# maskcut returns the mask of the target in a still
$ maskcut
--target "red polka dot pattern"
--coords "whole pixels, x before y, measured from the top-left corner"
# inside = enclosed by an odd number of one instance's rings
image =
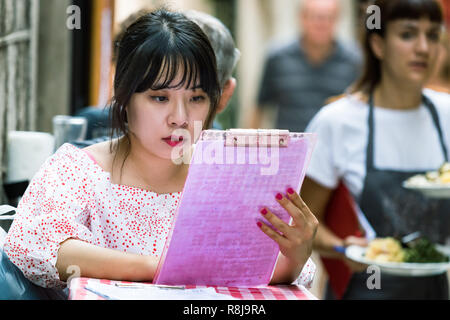
[[[29,280],[43,287],[65,287],[66,283],[59,280],[59,274],[55,266],[60,243],[70,238],[79,239],[98,246],[115,249],[120,251],[159,257],[162,253],[180,198],[181,193],[158,194],[150,191],[128,186],[114,184],[110,183],[110,175],[99,166],[83,151],[69,144],[64,144],[55,154],[46,161],[30,183],[17,208],[16,217],[7,235],[4,250],[10,259],[24,274]],[[295,283],[310,287],[314,277],[316,266],[310,258]]]
[[[55,266],[60,243],[69,238],[79,239],[99,246],[137,254],[159,256],[162,252],[180,197],[181,193],[159,194],[138,188],[110,183],[110,174],[104,171],[83,151],[69,144],[65,144],[51,157],[47,160],[33,179],[18,205],[16,217],[8,233],[4,247],[5,252],[13,263],[22,271],[26,277],[36,284],[45,287],[64,287],[66,283],[60,282],[58,272]]]

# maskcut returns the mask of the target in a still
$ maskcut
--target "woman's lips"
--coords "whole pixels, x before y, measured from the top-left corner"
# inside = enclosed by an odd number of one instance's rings
[[[183,137],[181,136],[178,137],[174,136],[170,136],[168,137],[162,139],[162,140],[172,147],[176,146],[182,143],[183,141]]]
[[[410,65],[412,68],[422,70],[426,70],[428,66],[429,65],[425,62],[411,62]]]

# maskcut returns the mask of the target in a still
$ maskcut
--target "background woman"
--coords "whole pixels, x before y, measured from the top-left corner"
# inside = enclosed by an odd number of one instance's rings
[[[366,30],[364,42],[365,56],[365,71],[349,95],[323,108],[310,123],[307,131],[318,132],[318,142],[312,157],[306,180],[301,195],[320,221],[324,222],[324,212],[334,190],[341,181],[347,186],[379,237],[400,236],[419,230],[433,242],[448,243],[450,234],[450,201],[426,199],[419,194],[402,188],[402,182],[413,175],[436,169],[449,159],[450,141],[450,95],[423,89],[432,71],[438,53],[443,17],[438,0],[378,0],[373,3],[381,9],[381,29]],[[368,290],[367,280],[370,275],[363,271],[365,267],[352,262],[341,253],[335,252],[334,247],[353,244],[366,245],[366,239],[351,237],[342,240],[321,222],[314,242],[317,250],[322,256],[342,259],[355,270],[343,299],[448,299],[448,284],[446,274],[423,277],[404,277],[381,274],[381,289]]]

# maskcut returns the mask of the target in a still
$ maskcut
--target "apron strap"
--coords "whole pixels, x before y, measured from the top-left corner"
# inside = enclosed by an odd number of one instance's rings
[[[368,141],[366,155],[366,177],[368,171],[374,169],[374,110],[373,93],[370,93],[368,103],[369,107],[368,122]]]
[[[448,151],[445,143],[443,137],[443,135],[437,111],[433,103],[429,98],[424,95],[422,96],[425,105],[429,110],[433,119],[436,128],[438,132],[439,137],[444,156],[445,161],[448,162]]]
[[[368,123],[368,141],[366,155],[366,171],[374,169],[374,110],[373,93],[370,93],[368,102],[369,106]],[[443,138],[443,135],[437,111],[432,101],[424,95],[422,95],[423,102],[430,112],[432,117],[433,122],[436,128],[438,133],[441,146],[444,156],[445,161],[448,162],[448,153],[446,145]]]

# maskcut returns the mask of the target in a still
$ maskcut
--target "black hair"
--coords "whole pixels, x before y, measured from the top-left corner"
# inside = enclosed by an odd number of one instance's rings
[[[443,23],[443,13],[441,5],[438,0],[377,0],[372,3],[380,9],[380,28],[369,28],[365,22],[365,31],[363,35],[362,43],[364,51],[365,61],[362,76],[352,88],[352,92],[361,91],[365,93],[372,91],[381,79],[381,65],[379,60],[373,52],[370,43],[370,39],[375,33],[384,38],[389,23],[396,20],[403,19],[410,19],[417,20],[421,18],[427,18],[431,21],[439,24]],[[369,17],[369,14],[364,21],[366,22]]]
[[[201,88],[208,96],[210,100],[210,106],[209,113],[203,127],[205,129],[210,127],[215,116],[221,92],[217,72],[215,53],[206,35],[197,24],[188,19],[181,13],[162,8],[142,15],[124,31],[117,46],[117,58],[114,82],[114,96],[112,100],[110,112],[111,122],[111,139],[110,150],[114,152],[113,167],[119,153],[123,153],[120,175],[131,148],[126,109],[133,95],[150,89],[177,88],[185,87],[186,89]],[[123,135],[123,143],[113,144],[113,138]],[[182,77],[179,83],[173,83],[181,71]]]
[[[119,43],[117,62],[114,83],[114,93],[111,112],[112,137],[122,134],[128,139],[126,108],[133,94],[143,92],[149,89],[176,88],[189,88],[200,87],[209,96],[211,103],[209,115],[204,124],[204,128],[210,127],[214,117],[220,95],[220,86],[218,80],[215,55],[207,37],[198,25],[185,17],[182,13],[170,11],[166,9],[159,9],[142,16],[128,27]],[[179,72],[183,72],[180,83],[173,83]]]

